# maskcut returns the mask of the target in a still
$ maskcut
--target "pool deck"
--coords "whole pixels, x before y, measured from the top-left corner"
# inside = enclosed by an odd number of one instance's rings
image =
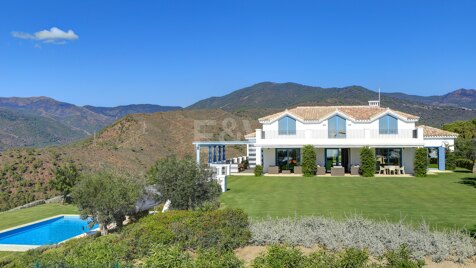
[[[26,252],[26,251],[38,248],[43,246],[33,245],[26,245],[4,244],[0,244],[0,251],[13,252]],[[50,220],[57,218],[71,216],[80,216],[77,214],[62,214],[47,218],[21,225],[11,228],[3,230],[0,230],[0,235],[4,233],[35,224]],[[86,234],[81,234],[61,242],[58,244],[61,244],[69,240],[82,237],[86,235],[88,235],[98,230],[99,229],[96,229]]]

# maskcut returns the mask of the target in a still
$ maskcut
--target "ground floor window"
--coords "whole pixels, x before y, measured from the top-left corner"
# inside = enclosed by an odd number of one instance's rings
[[[402,149],[400,148],[376,148],[376,155],[377,165],[382,166],[389,165],[402,166]]]
[[[276,149],[276,162],[277,166],[279,166],[280,170],[294,170],[294,166],[300,165],[301,159],[301,152],[299,148],[293,148],[287,149],[280,148]]]
[[[341,166],[345,168],[346,172],[348,172],[349,154],[349,150],[351,149],[345,148],[326,148],[325,151],[325,163],[326,171],[329,172],[331,171],[332,167],[337,166]]]
[[[437,147],[429,147],[428,150],[428,167],[431,168],[438,169],[439,167],[439,148]]]

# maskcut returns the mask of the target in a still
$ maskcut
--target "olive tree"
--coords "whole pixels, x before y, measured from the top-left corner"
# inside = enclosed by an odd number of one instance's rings
[[[212,171],[204,166],[199,165],[190,156],[183,159],[179,159],[175,157],[169,157],[158,160],[147,173],[147,182],[154,185],[160,194],[163,202],[170,199],[172,208],[185,210],[198,208],[205,202],[216,201],[221,192],[220,186],[216,181],[212,179]]]
[[[83,175],[80,179],[79,183],[75,186],[72,193],[73,201],[77,205],[83,219],[91,217],[93,224],[99,223],[103,234],[108,234],[108,225],[115,223],[120,229],[127,215],[135,214],[135,206],[137,202],[141,197],[144,191],[144,183],[140,180],[128,176],[102,171],[104,172]]]

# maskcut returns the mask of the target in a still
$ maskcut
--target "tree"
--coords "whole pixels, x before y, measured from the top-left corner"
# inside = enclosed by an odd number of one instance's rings
[[[305,145],[303,148],[302,167],[302,171],[304,175],[304,176],[309,177],[315,175],[317,169],[316,160],[317,157],[316,152],[313,146],[311,145]]]
[[[376,169],[376,162],[375,157],[374,150],[367,146],[366,146],[361,149],[360,153],[361,163],[361,172],[362,176],[367,177],[372,177],[375,175]]]
[[[51,183],[52,187],[63,194],[63,204],[67,199],[69,194],[71,193],[72,189],[77,182],[80,174],[74,163],[71,162],[58,167],[54,171],[54,177]]]
[[[72,194],[73,200],[77,205],[83,219],[91,217],[93,224],[98,223],[101,227],[101,231],[104,235],[108,233],[108,224],[115,223],[120,228],[127,215],[135,214],[135,205],[142,195],[144,190],[144,184],[142,181],[126,176],[103,171],[98,173],[83,175],[80,179],[79,183],[74,187]]]
[[[428,163],[428,152],[426,148],[417,148],[415,152],[414,165],[414,175],[417,177],[424,177],[427,175]]]
[[[456,166],[456,161],[454,152],[453,152],[447,148],[446,147],[445,160],[445,169],[448,170],[455,170]]]
[[[195,160],[190,157],[179,159],[175,157],[169,157],[158,160],[152,168],[147,172],[147,181],[155,186],[162,196],[162,201],[171,200],[171,208],[184,210],[199,208],[204,202],[217,200],[221,192],[221,187],[216,181],[212,179],[212,171],[206,167],[196,164]]]

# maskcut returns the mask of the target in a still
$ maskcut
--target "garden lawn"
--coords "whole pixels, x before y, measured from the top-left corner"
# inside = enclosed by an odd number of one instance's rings
[[[474,229],[476,225],[476,188],[459,183],[462,178],[474,178],[475,174],[459,172],[455,172],[429,176],[424,178],[381,177],[375,178],[351,177],[274,177],[232,176],[228,177],[228,191],[221,196],[221,201],[224,207],[243,208],[252,218],[297,216],[308,215],[321,215],[341,218],[355,214],[359,214],[371,219],[397,221],[404,218],[407,223],[416,224],[425,220],[433,228],[463,228]]]
[[[4,212],[0,213],[0,231],[6,229],[47,218],[62,214],[78,214],[77,207],[72,205],[50,204],[44,204],[46,205],[41,205],[30,208],[9,212]]]

